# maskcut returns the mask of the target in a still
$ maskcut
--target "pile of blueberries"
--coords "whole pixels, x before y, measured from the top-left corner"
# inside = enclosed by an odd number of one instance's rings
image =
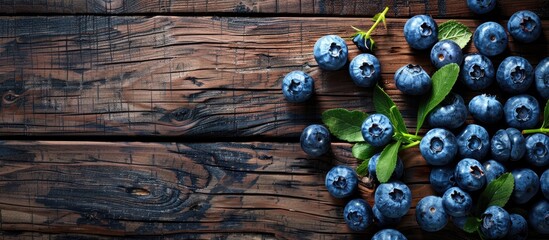
[[[449,218],[458,227],[463,229],[466,219],[473,213],[473,201],[488,184],[506,172],[511,172],[515,183],[511,198],[513,207],[528,208],[527,218],[497,206],[491,206],[481,212],[480,233],[487,239],[527,239],[529,226],[540,234],[549,234],[549,136],[542,130],[523,135],[523,130],[539,127],[542,108],[537,99],[549,99],[549,57],[544,58],[535,69],[525,58],[518,56],[507,56],[495,70],[490,58],[502,54],[508,46],[508,36],[504,27],[495,22],[486,22],[477,27],[472,39],[478,53],[463,55],[461,48],[454,41],[448,40],[439,41],[437,24],[430,16],[418,15],[409,19],[404,26],[404,35],[409,47],[420,50],[430,49],[430,60],[437,69],[449,63],[461,65],[460,78],[464,86],[473,91],[484,91],[495,81],[502,91],[509,95],[503,105],[495,95],[481,94],[473,97],[467,105],[459,94],[452,93],[428,115],[426,120],[431,128],[420,141],[419,149],[426,162],[433,167],[430,174],[430,184],[439,196],[427,196],[420,200],[416,207],[416,220],[421,229],[430,232],[439,231],[447,225]],[[396,226],[411,207],[412,197],[410,189],[399,180],[404,172],[402,160],[398,158],[396,168],[389,182],[379,184],[375,191],[375,203],[372,208],[363,198],[352,199],[345,205],[343,216],[349,228],[355,231],[363,231],[374,222],[381,230],[371,239],[406,239],[404,235],[391,228]],[[347,64],[348,50],[345,40],[335,35],[328,35],[319,39],[314,46],[314,57],[322,70],[339,70]],[[417,96],[427,94],[432,88],[431,78],[420,65],[408,64],[397,70],[394,77],[396,87],[405,94]],[[515,12],[508,21],[507,30],[516,42],[529,43],[536,41],[541,34],[541,19],[534,13],[526,10]],[[381,71],[378,59],[373,54],[361,53],[349,63],[349,74],[356,85],[368,88],[375,86],[380,78]],[[332,168],[326,175],[325,182],[328,191],[334,198],[350,198],[357,188],[358,178],[355,170],[343,164]],[[370,114],[364,122],[361,131],[365,141],[374,146],[386,146],[391,140],[394,132],[392,122],[383,114]],[[282,87],[284,97],[291,102],[303,102],[309,99],[314,91],[314,81],[309,75],[301,71],[292,71],[284,77]],[[322,125],[314,124],[304,129],[300,139],[302,150],[314,158],[330,151],[330,131]],[[477,14],[485,14],[494,9],[496,1],[476,1],[468,0],[468,7]],[[376,165],[380,153],[371,156],[368,167],[368,177],[376,179]],[[508,128],[496,130],[491,138],[487,129],[502,125],[503,120]],[[356,36],[353,41],[361,51],[366,40]],[[469,112],[476,124],[465,124]],[[534,84],[538,95],[529,89]]]

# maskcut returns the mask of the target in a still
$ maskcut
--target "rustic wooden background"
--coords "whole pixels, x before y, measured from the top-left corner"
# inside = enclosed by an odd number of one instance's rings
[[[386,6],[390,7],[387,29],[380,28],[374,32],[379,48],[376,54],[382,63],[382,83],[401,110],[408,126],[414,126],[417,102],[396,90],[392,77],[395,70],[407,63],[418,63],[432,73],[427,52],[412,51],[403,40],[402,29],[407,18],[416,14],[430,14],[440,23],[448,19],[458,19],[473,29],[483,21],[495,20],[505,24],[509,16],[517,10],[531,9],[543,18],[544,32],[541,39],[532,44],[510,44],[507,54],[525,56],[534,66],[544,57],[549,56],[549,0],[501,0],[493,14],[486,16],[473,15],[462,0],[361,1],[357,0],[334,1],[222,0],[175,1],[167,0],[4,0],[0,2],[0,158],[0,239],[92,239],[138,237],[144,239],[363,239],[373,235],[375,227],[364,233],[354,233],[347,228],[341,216],[345,201],[332,198],[323,185],[325,173],[335,164],[356,165],[347,143],[333,143],[331,154],[317,159],[307,157],[299,148],[299,134],[306,125],[319,122],[322,111],[337,107],[373,112],[371,90],[355,87],[345,70],[329,72],[318,69],[311,49],[317,39],[325,34],[352,35],[351,25],[368,29],[371,24],[370,17]],[[292,104],[284,101],[280,88],[282,77],[291,70],[302,70],[311,74],[316,81],[315,97],[306,103]],[[415,205],[420,198],[433,193],[428,183],[429,168],[416,149],[410,149],[400,155],[405,159],[406,175],[404,179],[412,189]],[[440,233],[428,233],[418,230],[412,208],[398,228],[411,239],[469,239],[475,237],[457,230],[451,223]],[[362,183],[359,194],[372,203],[371,186]],[[350,45],[350,59],[358,54],[354,45]],[[470,43],[465,52],[475,52]],[[465,100],[477,93],[469,92]]]

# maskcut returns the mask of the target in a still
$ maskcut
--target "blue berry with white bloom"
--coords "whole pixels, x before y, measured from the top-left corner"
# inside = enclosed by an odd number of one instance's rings
[[[433,189],[439,194],[441,194],[445,193],[448,189],[457,185],[455,181],[455,168],[453,167],[446,166],[442,167],[435,167],[431,169],[430,176],[430,184]]]
[[[457,143],[459,155],[464,158],[473,158],[478,160],[482,160],[486,156],[490,149],[490,140],[489,135],[486,129],[480,125],[474,124],[468,124],[457,137]]]
[[[408,65],[403,66],[396,71],[394,76],[396,87],[402,92],[409,95],[421,95],[426,94],[430,90],[432,85],[432,81],[430,77],[420,65],[406,64]]]
[[[453,217],[462,217],[467,215],[472,208],[473,204],[472,198],[469,194],[458,187],[452,187],[445,192],[442,198],[442,203],[447,214]]]
[[[531,227],[537,232],[541,234],[549,234],[549,201],[545,199],[541,199],[541,200],[534,204],[534,206],[530,209],[528,217],[528,221]]]
[[[363,137],[366,142],[373,146],[378,147],[384,146],[388,144],[391,140],[394,133],[394,129],[392,124],[388,117],[382,114],[377,113],[369,115],[362,124],[361,131]]]
[[[327,128],[322,125],[316,124],[312,124],[305,128],[302,133],[300,137],[300,145],[303,151],[309,155],[314,157],[318,157],[328,152],[330,148],[331,141],[329,132]]]
[[[406,40],[410,47],[415,49],[422,50],[430,48],[438,41],[438,27],[436,23],[430,16],[424,15],[416,15],[407,20],[404,27],[404,35]]]
[[[476,191],[483,188],[486,183],[486,179],[485,172],[483,165],[478,161],[474,159],[468,158],[464,158],[456,164],[455,173],[455,179],[458,186],[462,189],[469,192]]]
[[[441,128],[433,128],[427,132],[425,136],[421,139],[419,148],[422,155],[428,164],[435,166],[441,166],[446,165],[452,162],[458,151],[458,147],[457,140],[453,133],[445,129]]]
[[[539,187],[539,178],[537,174],[533,170],[525,168],[521,168],[519,169],[515,169],[511,171],[514,178],[514,188],[512,193],[511,198],[514,202],[518,204],[522,204],[526,203],[536,195],[538,191]]]
[[[508,31],[513,38],[519,42],[530,43],[538,39],[542,31],[542,27],[541,20],[538,15],[531,11],[526,10],[522,10],[514,13],[510,18],[507,24]]]
[[[372,210],[369,204],[365,200],[361,199],[353,199],[347,203],[344,209],[344,219],[348,227],[354,231],[365,231],[367,227],[373,223],[373,215]]]
[[[495,72],[494,67],[490,59],[483,55],[477,53],[473,54],[469,54],[465,55],[463,63],[460,72],[461,79],[464,84],[469,88],[474,91],[485,89],[491,85],[495,78]]]
[[[385,216],[392,218],[398,218],[404,216],[410,208],[412,201],[412,197],[410,189],[403,183],[399,181],[391,181],[389,182],[380,184],[375,191],[375,204],[380,212]]]
[[[549,57],[547,57],[540,61],[539,63],[536,67],[534,72],[536,89],[537,89],[538,93],[545,99],[549,99]]]
[[[536,133],[531,135],[526,138],[526,161],[535,166],[539,166],[541,167],[549,165],[549,136],[540,133]]]
[[[407,240],[407,239],[402,233],[397,230],[393,229],[384,229],[379,231],[370,239],[373,240]]]
[[[426,196],[419,201],[416,207],[416,211],[415,216],[416,216],[416,220],[421,229],[430,232],[434,232],[439,231],[445,227],[448,220],[448,216],[443,205],[443,201],[441,197],[435,196]]]
[[[497,161],[493,160],[489,160],[485,162],[484,161],[483,166],[485,170],[486,180],[487,184],[496,179],[500,176],[504,174],[506,172],[506,168],[502,164]]]
[[[523,157],[526,152],[526,141],[522,133],[517,129],[515,128],[499,129],[494,135],[491,140],[491,149],[492,157],[496,160],[501,162],[512,161],[518,161]]]
[[[468,109],[474,119],[479,121],[483,123],[491,124],[496,123],[503,117],[503,105],[497,100],[495,96],[491,96],[486,94],[482,94],[476,96],[472,98],[468,105]]]
[[[447,64],[454,63],[461,65],[463,58],[463,54],[460,46],[455,42],[451,40],[443,40],[438,42],[432,47],[430,55],[431,62],[437,69],[442,67]]]
[[[499,239],[505,237],[509,231],[511,222],[510,217],[507,211],[502,208],[498,206],[489,206],[481,216],[482,223],[481,221],[480,229],[483,235],[488,239]]]
[[[356,85],[362,87],[373,87],[377,82],[380,78],[381,74],[381,69],[379,60],[373,55],[368,53],[364,53],[356,56],[351,62],[349,66],[349,71],[351,78]]]
[[[317,40],[314,46],[313,53],[315,59],[321,69],[328,70],[338,70],[342,68],[347,62],[348,52],[348,48],[344,40],[340,37],[336,35],[326,35]]]
[[[347,166],[341,165],[337,165],[339,166],[335,166],[327,173],[325,181],[325,185],[328,191],[333,197],[338,198],[343,198],[348,197],[354,192],[357,187],[358,181],[357,175],[353,169]]]
[[[474,44],[479,52],[484,55],[490,57],[503,53],[507,47],[508,41],[508,37],[506,32],[504,28],[499,24],[495,22],[485,22],[477,27],[475,31],[473,36],[473,40]]]
[[[509,56],[502,61],[499,66],[497,71],[496,78],[497,82],[502,90],[512,94],[517,94],[526,92],[533,82],[534,80],[534,74],[532,65],[528,62],[525,58],[517,56]]]
[[[427,115],[427,121],[431,127],[436,128],[443,128],[454,129],[459,127],[464,124],[467,117],[467,108],[462,97],[459,94],[451,93],[446,96],[444,100]]]
[[[302,102],[306,101],[311,98],[314,92],[314,81],[312,77],[302,71],[292,71],[285,76],[282,82],[282,88],[283,94],[286,100],[290,102]]]
[[[504,115],[506,123],[511,127],[519,129],[519,130],[531,128],[535,128],[539,120],[540,114],[540,106],[537,100],[533,96],[525,94],[517,95],[509,98],[504,105]]]

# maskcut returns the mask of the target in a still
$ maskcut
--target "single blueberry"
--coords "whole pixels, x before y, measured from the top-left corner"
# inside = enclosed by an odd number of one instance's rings
[[[509,93],[514,94],[525,93],[534,81],[534,74],[532,65],[528,62],[525,58],[517,56],[509,56],[502,61],[499,66],[497,71],[496,78],[497,82],[501,89]]]
[[[313,54],[316,61],[321,69],[328,70],[339,70],[346,64],[348,55],[348,49],[346,44],[344,40],[340,37],[336,35],[326,35],[317,40],[314,46]]]
[[[352,40],[353,42],[361,52],[366,53],[373,53],[375,47],[375,43],[372,38],[365,38],[365,34],[355,34]]]
[[[303,151],[309,155],[313,157],[318,157],[326,153],[330,150],[331,141],[330,138],[330,134],[327,128],[322,125],[317,124],[313,124],[305,128],[302,133],[300,139],[300,145]]]
[[[421,229],[430,232],[434,232],[439,231],[445,227],[448,220],[448,216],[443,205],[443,201],[441,197],[435,196],[426,196],[420,200],[416,206],[416,213],[415,211],[416,220]]]
[[[536,133],[531,135],[526,138],[526,160],[531,164],[535,166],[545,166],[549,165],[549,136],[540,133]]]
[[[361,199],[353,199],[347,203],[344,209],[344,219],[348,227],[354,231],[365,231],[367,227],[373,223],[373,215],[372,210],[369,204],[365,200]]]
[[[343,165],[339,165],[334,167],[326,174],[325,184],[329,193],[336,198],[344,198],[350,196],[355,190],[357,188],[358,180],[357,176],[352,168]]]
[[[455,173],[455,180],[458,186],[462,189],[469,192],[478,190],[483,188],[486,183],[486,179],[485,172],[483,165],[478,161],[474,159],[468,158],[464,158],[456,164]]]
[[[380,212],[385,216],[392,218],[398,218],[404,216],[410,208],[411,206],[412,197],[410,189],[404,183],[397,181],[391,181],[389,182],[380,184],[375,191],[375,204]]]
[[[400,222],[402,218],[401,217],[397,218],[391,218],[383,215],[378,209],[376,204],[375,203],[372,209],[374,218],[374,222],[380,227],[384,228],[386,227],[390,227],[397,226]]]
[[[454,93],[449,93],[443,101],[428,114],[427,119],[430,126],[434,128],[443,128],[454,129],[460,127],[465,121],[467,117],[467,108],[465,105],[463,98],[459,95]]]
[[[447,166],[443,167],[435,167],[431,169],[430,176],[430,184],[431,186],[437,193],[442,194],[444,193],[450,188],[457,185],[455,181],[455,168]]]
[[[394,229],[384,229],[379,231],[370,239],[373,240],[407,240],[407,238],[400,232]]]
[[[462,217],[467,215],[472,208],[473,202],[472,198],[469,194],[458,187],[452,187],[446,191],[442,197],[442,203],[447,214],[453,217]]]
[[[505,173],[506,172],[506,168],[500,163],[494,160],[489,160],[485,162],[484,161],[483,166],[485,170],[486,180],[487,183],[489,183]]]
[[[378,60],[375,56],[371,54],[364,53],[356,56],[351,62],[349,66],[349,72],[351,77],[353,81],[357,86],[364,87],[373,87],[377,82],[380,78],[381,74],[381,69],[380,64]]]
[[[373,179],[377,179],[376,168],[380,153],[375,153],[370,159],[368,163],[368,173],[370,178]],[[404,166],[402,161],[398,156],[397,158],[397,163],[392,175],[391,174],[391,179],[393,180],[397,180],[401,178],[404,172]]]
[[[407,20],[404,27],[404,35],[406,40],[410,47],[415,49],[422,50],[427,49],[433,46],[438,40],[438,27],[436,23],[430,16],[424,15],[416,15]]]
[[[525,218],[522,216],[518,214],[510,214],[510,227],[509,231],[506,236],[506,239],[513,240],[526,240],[528,236],[528,224]]]
[[[509,231],[511,222],[510,221],[510,217],[507,211],[502,208],[498,206],[489,206],[481,216],[482,223],[481,221],[480,229],[483,235],[488,239],[497,239],[505,237]]]
[[[474,119],[480,122],[490,124],[497,123],[503,116],[503,105],[497,100],[495,96],[491,96],[486,94],[482,94],[476,96],[472,98],[468,105],[468,109]]]
[[[436,166],[441,166],[446,165],[452,162],[457,153],[458,149],[457,140],[453,133],[445,129],[441,128],[433,128],[427,132],[420,142],[420,151],[422,155],[428,164]]]
[[[508,41],[508,37],[506,32],[504,28],[499,24],[495,22],[485,22],[477,27],[474,33],[473,37],[473,41],[475,46],[480,53],[486,56],[491,57],[499,54],[503,52],[507,47]]]
[[[486,129],[480,125],[474,124],[468,124],[457,137],[457,143],[459,155],[464,158],[473,158],[478,160],[482,160],[487,154],[490,148],[490,138],[488,133]]]
[[[470,89],[476,91],[484,89],[491,85],[495,78],[495,72],[494,67],[490,59],[480,54],[476,53],[474,54],[469,54],[465,55],[460,73],[461,79],[464,84]]]
[[[496,160],[501,162],[512,161],[517,161],[523,157],[526,151],[526,141],[522,134],[518,129],[512,128],[498,130],[494,135],[491,140],[491,149],[492,157]]]
[[[461,65],[463,60],[463,54],[461,49],[458,44],[451,40],[443,40],[438,42],[432,47],[430,55],[431,62],[437,69],[442,67],[447,64],[454,63]]]
[[[384,146],[388,144],[391,140],[394,133],[393,126],[389,118],[382,114],[376,113],[368,116],[363,123],[361,128],[361,132],[363,137],[366,142],[373,146],[378,147]]]
[[[511,198],[515,203],[519,204],[523,204],[529,201],[533,197],[537,194],[539,187],[539,178],[537,174],[533,170],[525,168],[521,168],[519,169],[515,169],[511,171],[514,178],[514,188],[512,193]]]
[[[536,66],[534,74],[535,76],[535,82],[536,88],[539,94],[545,99],[549,99],[549,57],[546,57]]]
[[[531,227],[537,232],[541,234],[549,234],[549,204],[548,200],[544,199],[542,199],[533,205],[533,206],[529,212],[528,219],[528,221]]]
[[[514,13],[510,18],[507,24],[507,27],[510,35],[517,41],[526,43],[530,43],[538,39],[542,31],[542,27],[541,20],[538,15],[531,11],[526,10],[522,10]]]
[[[396,87],[401,91],[406,94],[411,95],[422,95],[427,93],[431,88],[432,82],[430,77],[420,65],[406,64],[408,65],[403,66],[396,71],[394,76]]]
[[[510,127],[519,129],[519,130],[536,127],[539,120],[540,114],[540,107],[538,102],[535,98],[531,96],[526,94],[518,95],[509,98],[504,105],[504,115],[506,122]]]
[[[542,174],[540,177],[540,187],[544,197],[548,200],[549,200],[549,169],[546,169]]]
[[[285,76],[282,82],[282,88],[283,94],[286,100],[290,102],[303,102],[311,98],[314,92],[314,81],[312,77],[305,73],[301,71],[292,71]]]
[[[491,11],[495,8],[497,0],[467,0],[467,5],[469,9],[473,12],[477,14],[485,14]]]

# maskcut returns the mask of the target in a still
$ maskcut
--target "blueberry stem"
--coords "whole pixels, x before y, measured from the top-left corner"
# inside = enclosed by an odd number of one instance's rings
[[[541,133],[549,133],[549,128],[540,128],[538,129],[526,129],[522,131],[523,136],[524,135],[526,134]]]
[[[402,145],[399,150],[403,150],[414,147],[420,144],[420,140],[417,140],[413,142],[406,145]]]
[[[382,18],[384,18],[389,9],[387,6],[382,13],[380,15],[376,21],[369,30],[370,31],[366,32],[366,36],[368,39],[371,33],[381,21]]]
[[[401,133],[402,135],[403,136],[411,140],[418,141],[420,141],[422,138],[423,137],[411,134],[405,133]]]

